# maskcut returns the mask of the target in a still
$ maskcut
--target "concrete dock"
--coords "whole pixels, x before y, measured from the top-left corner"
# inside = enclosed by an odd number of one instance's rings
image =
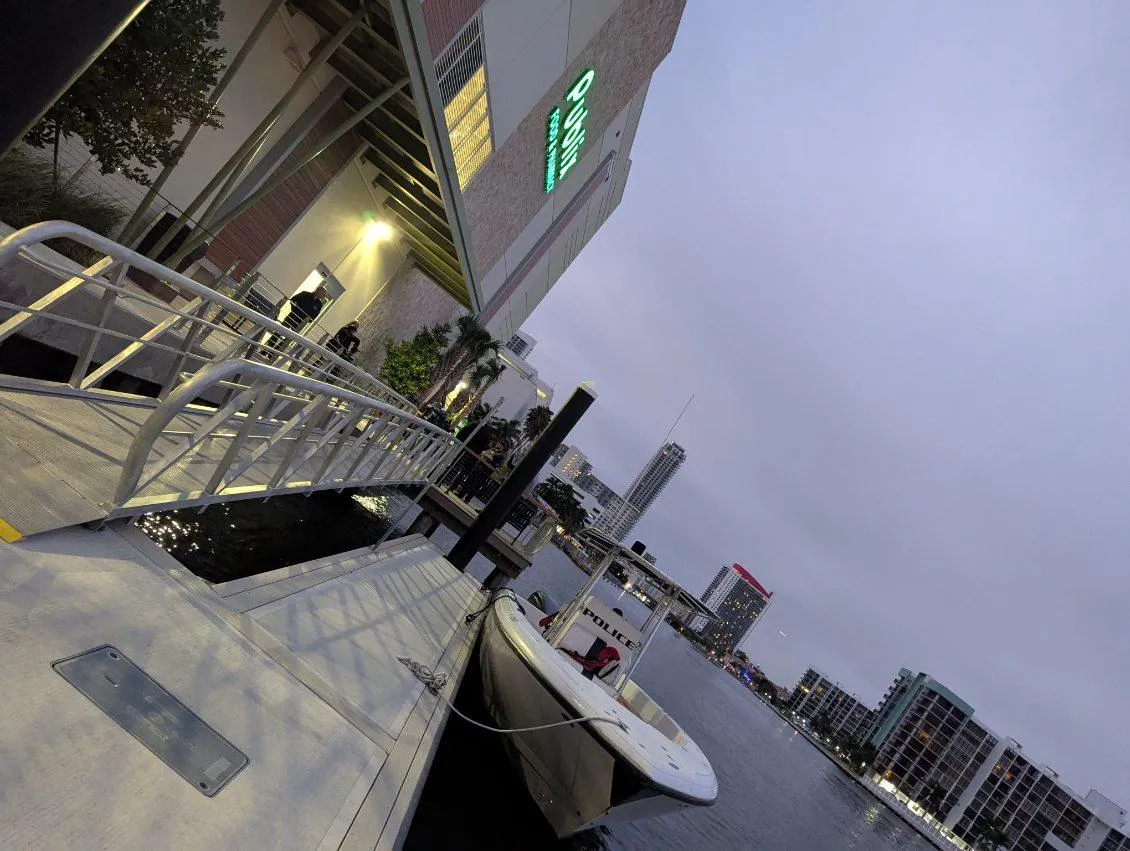
[[[198,579],[133,527],[116,524],[101,532],[71,528],[0,546],[0,676],[5,698],[0,720],[0,847],[393,849],[402,841],[449,710],[396,659],[404,655],[450,677],[443,693],[452,698],[465,670],[480,621],[465,625],[464,616],[484,601],[476,580],[453,569],[426,538],[411,535],[373,551],[366,548],[219,585]],[[52,667],[56,662],[109,644],[249,760],[212,798],[193,785]],[[181,735],[145,707],[126,707],[160,735]]]

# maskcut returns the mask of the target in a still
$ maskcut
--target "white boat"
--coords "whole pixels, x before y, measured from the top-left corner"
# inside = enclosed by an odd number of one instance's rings
[[[546,626],[547,614],[505,590],[497,593],[483,629],[480,656],[485,701],[498,726],[513,730],[577,719],[595,719],[505,737],[529,791],[559,838],[594,826],[659,815],[687,807],[710,806],[717,799],[718,783],[710,762],[681,727],[630,676],[673,604],[679,602],[697,614],[716,615],[643,558],[600,533],[585,531],[579,538],[587,550],[604,556],[578,595]],[[613,563],[630,572],[656,604],[640,629],[596,599],[592,592]]]

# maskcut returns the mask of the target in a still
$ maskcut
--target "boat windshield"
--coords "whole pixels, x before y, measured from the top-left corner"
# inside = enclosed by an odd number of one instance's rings
[[[598,685],[622,706],[676,744],[682,745],[686,740],[685,734],[675,721],[635,682],[628,678],[619,692],[607,679],[594,677],[593,682]],[[544,599],[535,599],[531,594],[531,598],[521,602],[521,608],[528,622],[543,633],[548,626],[551,613],[542,610],[536,605]],[[558,650],[581,673],[585,672],[584,665],[575,658],[566,646],[558,646]],[[583,643],[584,638],[580,638],[576,643]],[[591,634],[587,640],[593,640]]]

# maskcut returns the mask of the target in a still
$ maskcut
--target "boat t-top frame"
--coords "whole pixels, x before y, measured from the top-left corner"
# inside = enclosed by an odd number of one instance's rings
[[[677,603],[689,609],[692,613],[714,619],[719,615],[640,555],[605,534],[592,529],[587,529],[575,535],[585,551],[601,559],[589,578],[569,603],[560,611],[545,635],[546,641],[554,648],[558,648],[565,636],[582,615],[585,605],[599,582],[616,562],[634,571],[645,579],[658,593],[656,604],[642,627],[639,648],[631,654],[630,662],[622,667],[611,687],[617,697],[621,694],[671,608]]]

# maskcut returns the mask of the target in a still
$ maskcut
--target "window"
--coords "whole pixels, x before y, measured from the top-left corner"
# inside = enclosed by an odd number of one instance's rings
[[[493,148],[482,42],[481,19],[477,16],[470,21],[453,41],[439,56],[436,63],[439,90],[444,104],[444,110],[460,188],[465,188],[492,152]]]

